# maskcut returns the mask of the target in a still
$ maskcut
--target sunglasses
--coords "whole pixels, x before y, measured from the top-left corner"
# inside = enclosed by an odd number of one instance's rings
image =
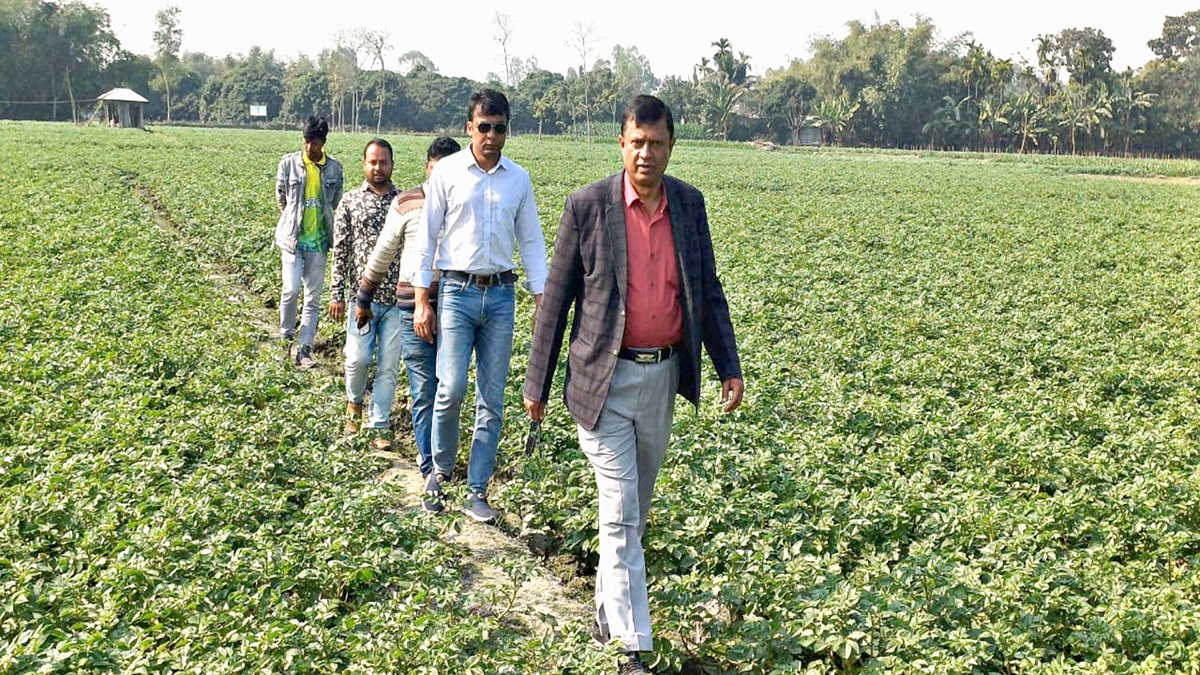
[[[508,123],[497,123],[493,124],[484,122],[474,124],[475,129],[482,134],[487,134],[493,130],[499,135],[503,135],[506,134],[508,127]]]

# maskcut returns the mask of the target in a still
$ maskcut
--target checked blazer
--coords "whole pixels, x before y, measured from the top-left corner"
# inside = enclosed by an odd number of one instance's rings
[[[568,351],[564,401],[570,413],[584,429],[595,429],[606,398],[624,333],[627,284],[627,251],[623,193],[624,172],[587,185],[568,196],[556,238],[545,291],[536,315],[524,387],[524,397],[536,401],[548,401],[570,309],[574,308]],[[683,342],[679,356],[679,394],[698,406],[700,390],[700,347],[705,347],[721,380],[742,375],[727,301],[717,274],[704,198],[697,188],[666,175],[663,179],[675,245],[683,311]]]

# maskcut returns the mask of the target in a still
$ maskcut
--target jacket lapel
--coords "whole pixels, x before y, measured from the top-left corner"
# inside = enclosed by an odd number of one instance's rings
[[[623,193],[624,172],[620,172],[612,179],[608,198],[605,205],[605,220],[612,248],[611,254],[622,307],[626,306],[628,269],[627,243]]]
[[[684,307],[688,306],[691,295],[691,279],[687,276],[690,271],[697,269],[696,265],[688,263],[693,253],[692,248],[694,241],[692,234],[691,222],[687,218],[688,213],[683,202],[682,192],[678,189],[675,181],[668,176],[664,176],[663,180],[671,222],[674,245],[676,253],[677,269],[685,302]]]

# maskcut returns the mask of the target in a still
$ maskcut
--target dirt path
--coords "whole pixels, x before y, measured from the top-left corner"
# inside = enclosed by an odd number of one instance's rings
[[[244,316],[257,331],[268,336],[277,332],[278,315],[266,309],[258,296],[240,281],[241,276],[230,263],[209,260],[197,255],[195,259],[205,270],[207,280],[232,304],[246,309]],[[156,224],[160,229],[174,238],[186,244],[194,251],[200,250],[196,243],[191,241],[171,219],[169,213],[150,189],[138,183],[134,175],[125,174],[135,193],[148,206]]]
[[[580,589],[568,588],[532,554],[527,544],[496,527],[476,523],[461,514],[447,512],[443,540],[464,548],[464,590],[490,600],[479,607],[479,611],[494,613],[504,611],[505,617],[536,633],[555,628],[553,622],[559,624],[584,621],[590,614],[590,598]],[[268,308],[264,300],[242,283],[240,271],[218,261],[200,259],[209,280],[230,303],[239,307],[255,333],[264,336],[260,349],[264,357],[277,358],[274,341],[269,337],[277,332],[277,313]],[[420,509],[423,485],[419,469],[412,459],[417,454],[407,434],[411,429],[406,408],[393,409],[393,424],[398,448],[392,452],[373,452],[372,456],[388,460],[392,464],[378,476],[379,480],[399,485],[403,493],[398,510]],[[138,183],[135,176],[127,176],[136,194],[144,201],[160,229],[194,250],[199,250],[175,224],[152,191]],[[341,351],[325,345],[317,350],[322,354],[321,371],[323,376],[342,376]],[[406,392],[398,389],[398,400],[406,399]]]
[[[1103,179],[1132,182],[1151,183],[1192,185],[1200,186],[1200,178],[1194,177],[1146,176],[1113,175],[1095,174],[1081,174],[1091,178],[1099,180]]]
[[[450,512],[455,506],[452,498],[442,518],[457,518],[462,528],[447,527],[443,532],[443,540],[464,547],[469,558],[464,591],[490,591],[500,596],[506,595],[517,580],[521,584],[509,615],[530,628],[540,630],[554,627],[543,618],[548,615],[558,624],[583,621],[590,613],[590,601],[580,591],[568,588],[532,555],[526,543],[494,526],[479,524],[464,516]],[[400,452],[374,452],[370,455],[388,460],[393,464],[379,476],[380,480],[396,484],[404,491],[399,509],[420,509],[424,483],[417,466],[409,457],[415,454],[415,449],[407,448],[402,447]],[[504,570],[506,563],[512,571]]]

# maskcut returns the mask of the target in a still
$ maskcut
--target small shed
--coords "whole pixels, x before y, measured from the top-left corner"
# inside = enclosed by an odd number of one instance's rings
[[[824,135],[823,128],[814,126],[808,126],[800,129],[799,136],[799,140],[798,144],[802,146],[818,147],[823,145],[824,139]]]
[[[819,147],[823,145],[825,136],[824,130],[821,119],[812,115],[805,116],[797,137],[793,140],[799,146]]]
[[[105,107],[105,119],[109,126],[132,128],[144,128],[143,115],[143,105],[149,101],[133,90],[126,88],[114,88],[98,97]]]

